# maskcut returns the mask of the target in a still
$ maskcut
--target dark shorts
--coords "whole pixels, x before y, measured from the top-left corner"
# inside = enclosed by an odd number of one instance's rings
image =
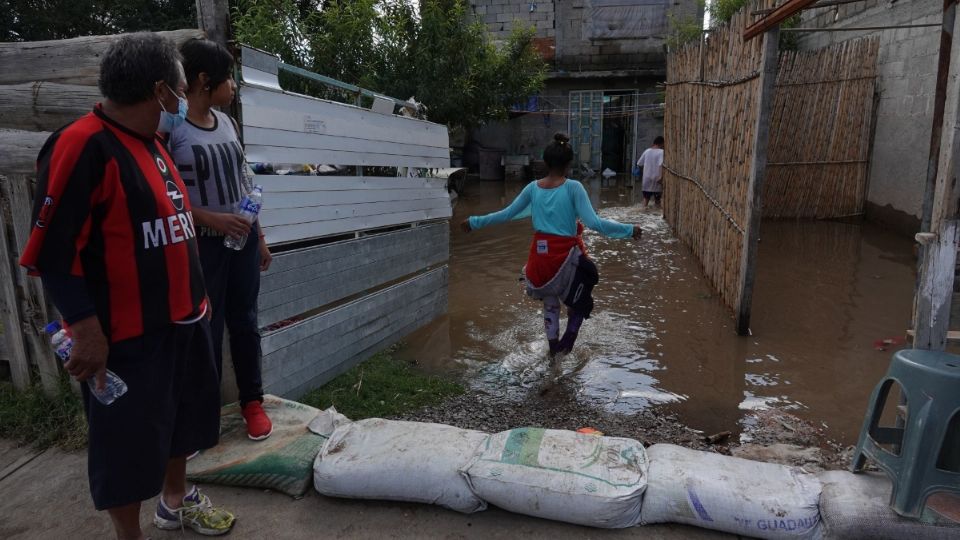
[[[110,345],[108,367],[128,385],[128,391],[109,406],[102,405],[89,393],[86,384],[82,386],[89,430],[88,467],[90,489],[96,510],[103,510],[149,499],[161,491],[168,459],[187,455],[197,450],[211,448],[218,443],[220,402],[218,375],[213,356],[209,322],[205,319],[189,325],[171,325],[165,329]]]
[[[646,200],[653,198],[658,203],[662,200],[662,192],[642,191],[643,198]]]

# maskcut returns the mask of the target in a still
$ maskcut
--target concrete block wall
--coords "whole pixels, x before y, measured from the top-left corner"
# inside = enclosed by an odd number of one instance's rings
[[[470,7],[477,20],[483,22],[490,34],[497,40],[503,40],[509,37],[515,24],[519,23],[525,26],[535,28],[537,36],[542,38],[555,37],[554,19],[555,17],[554,0],[531,0],[527,1],[507,0],[469,0]]]
[[[815,49],[845,40],[867,35],[880,35],[877,89],[879,96],[867,199],[867,212],[869,217],[909,234],[918,231],[927,168],[929,140],[932,122],[940,28],[904,28],[871,32],[822,32],[802,35],[799,42],[801,49]],[[940,24],[942,3],[930,0],[869,0],[865,2],[809,11],[805,13],[802,27],[846,27]]]
[[[519,23],[535,27],[539,38],[556,38],[555,69],[567,71],[618,70],[663,68],[665,61],[665,32],[658,31],[654,34],[627,39],[591,39],[589,32],[592,0],[469,0],[471,8],[476,18],[484,23],[494,39],[506,39],[510,34],[514,24]],[[663,0],[666,7],[678,16],[703,16],[697,0]]]

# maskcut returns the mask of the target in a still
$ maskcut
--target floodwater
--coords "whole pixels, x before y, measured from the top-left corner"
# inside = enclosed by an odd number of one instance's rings
[[[468,215],[490,212],[508,204],[524,185],[472,182],[457,203],[452,222],[448,315],[409,337],[402,353],[429,370],[459,376],[474,388],[509,400],[521,398],[548,380],[571,386],[577,399],[611,412],[628,414],[648,408],[666,409],[691,427],[710,433],[730,430],[749,441],[752,411],[772,407],[784,409],[823,429],[828,438],[845,445],[855,442],[872,388],[886,370],[892,350],[877,351],[883,339],[901,337],[909,324],[914,274],[911,242],[870,225],[829,222],[763,222],[750,338],[736,336],[732,316],[711,289],[690,252],[672,236],[658,209],[641,210],[638,191],[617,180],[584,182],[601,216],[640,224],[645,232],[640,241],[606,239],[588,230],[586,246],[600,269],[601,280],[595,291],[596,306],[593,317],[584,324],[575,351],[552,367],[547,357],[539,304],[524,295],[518,279],[530,243],[531,227],[527,220],[464,234],[457,224]]]

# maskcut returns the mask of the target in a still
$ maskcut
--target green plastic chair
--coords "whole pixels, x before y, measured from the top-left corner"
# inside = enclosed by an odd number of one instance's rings
[[[935,351],[908,349],[895,352],[886,375],[873,391],[854,456],[852,472],[860,472],[869,458],[890,476],[893,484],[890,506],[899,516],[919,518],[930,494],[941,491],[960,493],[960,356]],[[893,383],[899,384],[906,399],[906,419],[902,427],[879,427],[879,421]],[[882,444],[892,445],[900,450],[898,455],[883,448]]]

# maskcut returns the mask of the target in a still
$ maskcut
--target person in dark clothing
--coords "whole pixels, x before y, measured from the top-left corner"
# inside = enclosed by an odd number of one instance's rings
[[[186,110],[184,72],[174,43],[155,34],[145,33],[122,36],[103,54],[98,85],[105,99],[92,112],[51,135],[38,156],[38,180],[31,233],[20,262],[34,275],[39,275],[72,334],[73,344],[65,369],[80,382],[94,377],[99,390],[103,388],[108,367],[126,383],[129,391],[107,406],[94,399],[86,385],[81,386],[89,430],[88,461],[89,485],[96,509],[109,511],[118,539],[143,539],[139,517],[141,502],[161,493],[153,523],[161,529],[191,528],[206,535],[226,534],[233,527],[234,515],[212,506],[208,497],[186,484],[186,455],[216,445],[219,437],[219,383],[210,339],[209,306],[202,274],[191,207],[181,179],[156,133],[159,126],[180,123]]]
[[[232,77],[233,57],[223,45],[204,39],[191,39],[181,46],[188,87],[189,109],[186,121],[170,132],[168,142],[171,154],[183,177],[198,226],[198,240],[201,265],[213,307],[212,329],[216,361],[221,370],[224,327],[229,331],[231,357],[236,377],[242,414],[246,424],[248,437],[254,440],[266,439],[272,432],[272,423],[262,408],[263,394],[261,375],[261,340],[257,318],[257,301],[260,285],[260,272],[268,270],[272,258],[259,224],[251,223],[234,213],[234,208],[252,188],[245,180],[246,164],[236,125],[231,117],[214,108],[231,105],[237,87]],[[236,250],[224,246],[225,235],[248,237],[242,249]]]

